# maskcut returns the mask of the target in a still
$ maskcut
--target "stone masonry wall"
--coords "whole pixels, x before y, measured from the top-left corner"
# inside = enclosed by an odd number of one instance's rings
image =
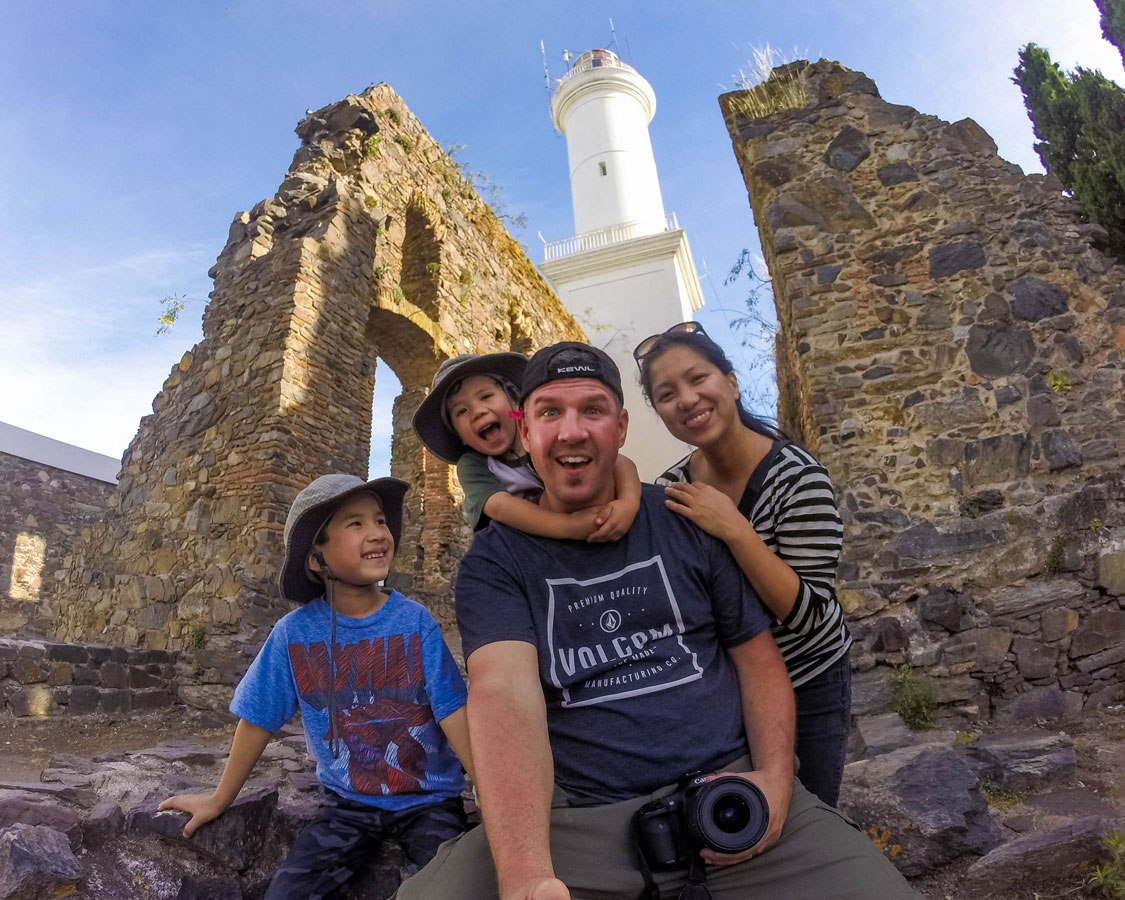
[[[59,616],[58,606],[54,601],[54,575],[83,528],[101,520],[105,514],[107,500],[114,488],[111,484],[0,451],[0,634],[12,634],[45,636],[53,629]]]
[[[560,339],[581,339],[581,332],[518,245],[393,90],[382,83],[309,115],[296,126],[301,144],[278,193],[235,217],[226,246],[210,272],[216,284],[203,320],[204,338],[173,369],[125,455],[123,473],[106,518],[76,545],[58,596],[65,613],[55,636],[66,641],[100,640],[129,647],[178,650],[202,628],[194,649],[205,655],[203,683],[181,689],[187,702],[212,703],[211,686],[229,687],[276,619],[286,610],[276,591],[284,518],[295,493],[320,474],[337,471],[367,474],[373,384],[383,364],[395,372],[404,389],[395,407],[391,473],[410,482],[404,530],[394,565],[394,583],[450,624],[452,566],[471,538],[458,510],[459,495],[448,466],[422,451],[408,425],[440,362],[456,353],[533,349]]]
[[[102,713],[147,712],[173,705],[177,694],[177,674],[172,655],[164,651],[130,649],[100,645],[69,644],[40,641],[0,639],[0,708],[15,717],[40,717]]]
[[[1125,650],[1125,269],[1105,253],[1106,235],[1099,226],[1084,224],[1080,209],[1050,176],[1028,175],[997,156],[994,141],[970,118],[952,124],[881,99],[873,81],[834,62],[784,66],[756,89],[720,97],[771,275],[779,321],[778,364],[782,417],[828,467],[837,485],[846,527],[839,593],[858,637],[856,712],[883,710],[890,704],[894,662],[907,661],[931,674],[939,700],[968,714],[1055,715],[1112,702],[1121,696]]]

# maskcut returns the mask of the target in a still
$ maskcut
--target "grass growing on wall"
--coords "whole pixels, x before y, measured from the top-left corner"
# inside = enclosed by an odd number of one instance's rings
[[[802,108],[808,104],[807,65],[794,65],[778,72],[779,67],[784,66],[790,61],[770,46],[752,48],[752,58],[746,69],[741,69],[733,76],[734,88],[744,90],[746,94],[731,99],[730,109],[734,112],[752,119],[764,118],[786,109]]]

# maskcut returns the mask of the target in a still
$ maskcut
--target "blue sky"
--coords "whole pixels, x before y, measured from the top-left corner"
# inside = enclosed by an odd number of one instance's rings
[[[211,288],[206,274],[225,242],[233,215],[275,192],[299,143],[292,130],[303,114],[381,80],[390,83],[440,143],[466,145],[461,156],[500,185],[509,210],[526,212],[529,224],[520,237],[537,263],[542,258],[539,232],[550,241],[573,233],[565,145],[550,123],[539,42],[544,40],[551,76],[563,75],[562,51],[611,45],[613,17],[618,52],[653,84],[659,105],[651,130],[665,204],[688,232],[708,305],[699,317],[711,333],[722,334],[741,309],[746,290],[721,282],[742,247],[757,247],[752,216],[715,100],[759,45],[776,47],[787,57],[834,58],[873,77],[885,98],[952,121],[970,115],[991,133],[1005,158],[1038,172],[1031,132],[1018,90],[1009,80],[1019,47],[1031,40],[1045,46],[1067,69],[1082,63],[1124,83],[1119,54],[1101,39],[1094,0],[818,0],[664,3],[344,2],[340,0],[241,0],[183,3],[7,0],[0,51],[0,269],[4,276],[0,296],[0,420],[113,456],[122,454],[174,362],[200,338],[201,303],[189,307],[171,335],[154,335],[160,298],[174,292],[204,299]],[[386,457],[392,379],[379,383],[373,458]],[[747,373],[751,392],[770,395],[769,375]],[[741,368],[756,354],[726,340]]]

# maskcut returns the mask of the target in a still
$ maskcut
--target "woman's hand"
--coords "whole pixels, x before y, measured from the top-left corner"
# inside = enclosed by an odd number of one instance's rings
[[[768,827],[762,838],[752,848],[737,854],[726,854],[707,849],[700,850],[700,855],[708,863],[721,866],[730,865],[755,857],[765,851],[779,839],[787,814],[792,792],[792,776],[777,775],[765,770],[756,770],[748,773],[720,773],[709,777],[709,781],[722,775],[735,775],[755,784],[765,796],[768,805],[770,818]]]
[[[747,527],[747,520],[739,513],[736,504],[725,494],[708,484],[683,482],[665,486],[666,504],[668,508],[686,517],[708,533],[726,542],[742,528]]]

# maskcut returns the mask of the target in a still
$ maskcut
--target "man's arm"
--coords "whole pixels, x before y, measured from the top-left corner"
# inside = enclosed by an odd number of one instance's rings
[[[501,900],[569,900],[569,892],[554,875],[549,846],[549,820],[553,783],[553,765],[547,731],[545,703],[539,679],[536,647],[521,641],[502,641],[485,645],[472,652],[467,661],[470,684],[468,703],[469,734],[474,756],[481,809],[496,868]]]
[[[233,803],[271,737],[272,732],[240,719],[236,727],[231,749],[218,786],[212,794],[199,794],[177,795],[165,800],[159,805],[158,810],[180,810],[193,814],[183,830],[183,837],[188,838],[202,825],[216,818]]]
[[[778,840],[786,817],[792,792],[795,730],[795,705],[793,692],[783,659],[768,629],[745,642],[727,650],[738,677],[741,693],[743,714],[754,770],[748,773],[736,773],[754,782],[765,794],[770,809],[770,822],[766,833],[758,844],[741,854],[727,855],[704,849],[701,855],[709,862],[720,865],[732,864],[758,855]]]

